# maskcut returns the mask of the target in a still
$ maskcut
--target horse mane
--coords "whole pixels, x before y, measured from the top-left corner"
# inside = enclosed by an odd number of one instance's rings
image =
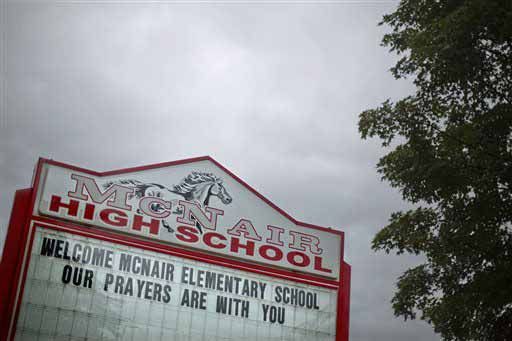
[[[197,187],[199,185],[205,182],[214,182],[221,183],[222,179],[218,177],[211,173],[193,171],[192,173],[191,173],[183,179],[181,181],[178,185],[173,186],[172,192],[179,194],[185,195],[185,198],[191,194]]]
[[[106,189],[115,184],[129,186],[135,189],[133,196],[140,198],[144,197],[147,188],[155,186],[161,189],[165,189],[177,194],[181,195],[187,200],[189,200],[193,193],[197,188],[197,186],[206,182],[211,182],[222,183],[222,179],[211,173],[193,171],[191,173],[181,180],[179,184],[175,185],[171,189],[156,183],[146,183],[132,179],[124,179],[106,182],[102,187]]]

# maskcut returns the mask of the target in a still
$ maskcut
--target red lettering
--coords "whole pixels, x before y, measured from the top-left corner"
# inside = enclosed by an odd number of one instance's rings
[[[322,266],[323,258],[318,256],[315,256],[314,259],[314,269],[320,271],[328,273],[332,273],[332,271],[331,269],[323,268]]]
[[[77,216],[78,212],[79,202],[76,200],[70,199],[69,203],[64,203],[62,202],[62,198],[60,196],[52,195],[51,201],[49,209],[51,211],[59,213],[59,208],[63,208],[67,209],[67,215],[73,216]]]
[[[235,253],[239,253],[239,249],[242,248],[246,250],[246,255],[249,256],[254,256],[255,243],[252,241],[247,241],[247,244],[241,244],[239,238],[232,238],[231,240],[230,251]]]
[[[84,219],[93,220],[94,216],[95,209],[95,205],[88,203],[85,206],[84,215]]]
[[[278,248],[274,246],[270,245],[264,245],[259,248],[259,254],[264,258],[268,260],[275,261],[281,260],[283,257],[283,252]],[[269,255],[268,251],[272,251],[274,255]]]
[[[198,230],[194,227],[185,226],[181,225],[182,226],[178,226],[177,231],[176,238],[181,241],[188,243],[195,243],[199,241],[199,237],[197,236]]]
[[[127,217],[125,213],[119,210],[113,209],[105,209],[100,212],[100,219],[105,223],[112,226],[122,227],[127,225]]]
[[[305,254],[301,252],[295,251],[291,252],[287,254],[287,259],[290,264],[301,267],[307,267],[310,263],[310,258]],[[296,258],[297,256],[301,258],[301,260],[297,262]]]
[[[213,248],[220,249],[225,248],[227,244],[221,243],[215,243],[213,242],[213,238],[217,238],[217,239],[222,241],[226,241],[226,238],[222,235],[218,233],[213,232],[209,232],[204,235],[203,240],[206,245]]]
[[[158,235],[160,221],[156,219],[151,219],[150,222],[145,222],[143,216],[139,215],[135,215],[134,218],[133,223],[133,227],[132,225],[133,230],[141,231],[141,229],[144,225],[144,227],[149,227],[150,234],[157,235]]]

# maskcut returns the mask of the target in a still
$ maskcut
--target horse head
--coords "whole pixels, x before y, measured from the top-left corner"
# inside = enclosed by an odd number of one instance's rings
[[[215,196],[219,198],[222,202],[222,203],[226,205],[231,203],[232,202],[232,198],[227,191],[223,184],[222,180],[219,179],[211,184],[208,195],[205,201],[205,205],[209,201],[209,197],[211,196]]]
[[[222,179],[211,173],[193,171],[178,184],[173,186],[172,192],[183,196],[187,201],[196,201],[202,205],[209,205],[210,198],[214,196],[218,197],[223,204],[229,204],[232,202],[232,198],[223,185]]]
[[[157,183],[147,183],[132,179],[123,179],[115,181],[110,181],[104,184],[104,188],[107,188],[114,184],[119,184],[135,189],[131,198],[155,197],[166,201],[173,202],[172,206],[175,208],[171,214],[181,214],[182,212],[177,203],[176,194],[188,201],[193,201],[205,206],[209,206],[209,201],[212,196],[218,197],[223,204],[227,205],[231,203],[233,199],[227,191],[223,184],[223,180],[211,173],[199,172],[193,171],[178,184],[169,188]],[[150,209],[156,213],[160,213],[164,211],[165,207],[159,203],[152,203]],[[169,232],[173,232],[168,222],[162,218],[162,224]],[[202,233],[201,226],[197,223],[198,230]]]

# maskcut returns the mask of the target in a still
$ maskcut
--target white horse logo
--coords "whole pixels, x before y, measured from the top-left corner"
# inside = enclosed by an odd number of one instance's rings
[[[154,183],[145,183],[138,180],[130,179],[125,179],[107,182],[102,187],[107,188],[115,184],[124,185],[122,186],[134,188],[134,194],[131,196],[140,199],[147,196],[159,198],[166,201],[170,201],[175,209],[172,213],[177,215],[182,213],[177,204],[180,199],[175,196],[181,196],[184,200],[196,202],[202,207],[208,206],[212,197],[218,197],[223,204],[227,205],[232,202],[232,198],[227,191],[223,184],[223,180],[211,173],[199,172],[193,171],[178,184],[169,188],[160,184]],[[161,212],[164,208],[157,204],[153,204],[151,208],[154,212]],[[166,228],[169,232],[174,232],[167,221],[162,220],[162,226]],[[198,229],[202,234],[202,229],[199,223],[195,223]]]

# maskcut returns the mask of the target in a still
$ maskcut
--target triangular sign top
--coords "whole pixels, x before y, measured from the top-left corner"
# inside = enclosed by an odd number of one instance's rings
[[[182,247],[213,253],[247,262],[298,271],[317,276],[339,279],[342,256],[343,233],[339,231],[297,221],[212,158],[206,156],[196,158],[106,172],[97,172],[45,159],[40,160],[36,176],[37,193],[35,197],[34,214],[70,221],[81,224],[135,235]]]

